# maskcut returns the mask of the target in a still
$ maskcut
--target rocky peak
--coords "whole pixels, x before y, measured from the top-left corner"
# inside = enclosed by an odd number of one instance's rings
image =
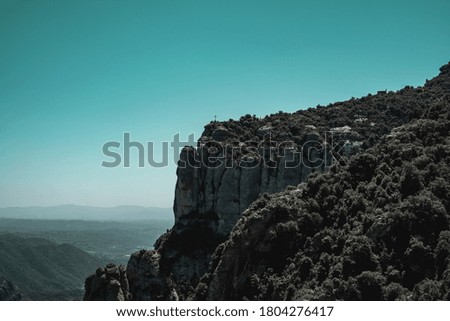
[[[443,91],[447,93],[448,94],[450,94],[450,61],[449,63],[441,67],[440,68],[440,74],[436,77],[426,82],[425,87],[431,90]]]
[[[446,64],[439,68],[440,72],[440,75],[437,77],[450,77],[450,62]]]
[[[109,264],[104,268],[98,268],[95,273],[87,278],[85,282],[85,293],[84,300],[93,301],[125,301],[131,299],[129,288],[128,280],[126,275],[124,266],[117,266],[113,264]]]

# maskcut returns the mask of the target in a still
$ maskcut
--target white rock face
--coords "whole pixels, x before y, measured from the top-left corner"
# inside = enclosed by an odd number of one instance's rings
[[[330,130],[331,132],[344,133],[348,133],[352,131],[351,127],[346,125],[347,126],[339,127],[331,128]]]
[[[188,148],[182,149],[179,165],[177,172],[178,179],[176,184],[174,209],[176,221],[191,215],[196,218],[209,217],[215,221],[217,234],[225,235],[229,233],[241,215],[258,196],[263,193],[273,193],[281,191],[290,185],[297,185],[305,180],[312,171],[323,171],[330,163],[330,155],[328,155],[328,164],[324,160],[324,153],[312,148],[307,154],[291,149],[287,149],[284,155],[276,155],[272,157],[278,160],[273,163],[265,162],[260,158],[253,157],[253,162],[249,161],[242,162],[236,161],[223,162],[219,167],[208,162],[202,163],[200,159],[208,159],[202,149]],[[260,150],[260,155],[264,155],[264,151]]]

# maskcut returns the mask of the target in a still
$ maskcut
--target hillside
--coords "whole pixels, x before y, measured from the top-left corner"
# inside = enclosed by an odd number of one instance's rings
[[[9,233],[28,238],[32,237],[46,239],[54,242],[58,244],[70,244],[86,252],[107,262],[113,262],[119,264],[126,264],[131,253],[142,248],[152,248],[154,241],[172,225],[172,221],[166,220],[146,220],[114,221],[83,221],[79,220],[19,219],[0,218],[0,234],[5,233]]]
[[[98,266],[103,264],[103,261],[84,252],[73,246],[66,244],[58,245],[45,239],[37,238],[25,238],[10,234],[0,234],[0,275],[19,288],[24,295],[29,298],[35,300],[60,299],[80,299],[84,279],[90,272]]]
[[[197,288],[197,298],[212,300],[248,299],[257,300],[450,300],[450,160],[450,113],[446,108],[437,120],[420,120],[399,128],[374,148],[353,158],[347,168],[333,167],[325,173],[311,175],[307,182],[273,195],[266,194],[249,208],[233,230],[229,239],[216,250],[211,269]]]
[[[140,300],[207,299],[211,300],[252,299],[398,300],[448,299],[450,269],[449,265],[449,155],[450,63],[440,68],[440,74],[422,87],[414,88],[408,86],[396,92],[381,91],[374,95],[300,111],[292,114],[280,112],[261,119],[247,115],[236,121],[212,122],[207,125],[197,147],[186,147],[181,153],[177,171],[174,208],[175,226],[155,243],[155,251],[141,251],[133,254],[125,270],[118,271],[110,267],[87,279],[85,299],[127,299]],[[121,284],[117,295],[105,297],[104,290],[110,284]]]

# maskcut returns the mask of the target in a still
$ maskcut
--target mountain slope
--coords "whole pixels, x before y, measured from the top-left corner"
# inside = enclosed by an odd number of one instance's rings
[[[290,185],[294,186],[307,180],[310,174],[326,170],[333,164],[346,165],[351,157],[379,143],[381,138],[397,127],[418,119],[431,119],[439,115],[440,108],[448,104],[448,92],[450,85],[450,68],[448,64],[440,69],[441,73],[422,87],[414,88],[408,86],[396,92],[381,92],[361,98],[299,111],[291,114],[280,112],[260,119],[249,115],[224,122],[212,122],[206,126],[196,148],[185,148],[181,153],[177,171],[178,180],[176,185],[174,206],[175,224],[171,232],[162,239],[165,243],[160,249],[162,265],[168,269],[167,273],[173,275],[177,283],[196,285],[200,277],[207,271],[213,249],[223,242],[248,206],[264,193],[280,192]],[[206,236],[197,242],[199,235]]]
[[[15,285],[32,299],[44,300],[49,298],[72,299],[81,298],[80,293],[83,285],[83,281],[90,271],[104,262],[70,245],[66,244],[58,245],[45,239],[35,238],[24,238],[9,234],[4,234],[0,236],[0,276],[4,277]]]
[[[275,195],[265,194],[248,209],[234,228],[228,240],[217,249],[212,259],[212,266],[196,289],[196,297],[211,300],[247,299],[260,300],[312,300],[406,300],[450,300],[450,100],[450,64],[441,68],[441,75],[426,84],[425,89],[433,93],[440,92],[439,99],[422,110],[420,119],[413,119],[406,125],[395,128],[376,145],[350,159],[348,166],[334,165],[328,172],[312,174],[306,182]]]
[[[233,230],[229,239],[216,251],[211,272],[197,288],[198,297],[213,300],[247,299],[256,300],[396,300],[450,300],[450,114],[447,108],[438,120],[421,120],[397,129],[376,147],[352,159],[348,168],[334,167],[325,173],[311,176],[308,182],[274,195],[265,195],[249,208]]]
[[[142,248],[151,248],[155,240],[163,233],[172,226],[171,221],[167,220],[111,221],[93,221],[36,219],[32,220],[28,219],[12,219],[0,218],[0,234],[5,233],[10,233],[18,236],[29,237],[43,238],[59,244],[70,244],[96,257],[98,257],[108,262],[112,262],[126,264],[131,253]]]
[[[282,112],[260,119],[247,115],[236,121],[212,122],[206,126],[197,148],[187,147],[182,151],[178,166],[174,208],[176,225],[156,242],[154,251],[143,251],[133,254],[121,279],[128,281],[122,297],[139,300],[164,299],[282,299],[305,298],[354,299],[435,299],[447,297],[448,260],[447,241],[448,218],[447,167],[450,161],[447,156],[450,98],[450,64],[440,68],[441,73],[422,87],[407,87],[397,92],[387,92],[288,114]],[[98,278],[115,278],[106,270],[86,282],[86,298],[105,299],[104,294],[95,292],[93,285]],[[286,157],[293,155],[296,167],[286,163]],[[287,141],[289,145],[278,145],[273,143]],[[431,290],[439,284],[437,294]],[[297,278],[283,277],[287,273]],[[391,234],[382,234],[385,228]],[[439,254],[433,250],[439,246]],[[328,132],[334,140],[329,140]]]

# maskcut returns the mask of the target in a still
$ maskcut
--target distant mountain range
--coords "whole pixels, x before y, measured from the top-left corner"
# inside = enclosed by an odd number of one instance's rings
[[[145,220],[111,221],[76,220],[62,219],[57,220],[45,219],[24,219],[0,218],[0,234],[12,234],[22,237],[30,238],[30,237],[46,239],[59,244],[70,244],[90,254],[110,262],[121,264],[125,264],[128,260],[129,254],[144,248],[152,248],[155,241],[158,237],[173,225],[173,220],[165,220],[151,219]]]
[[[130,206],[104,207],[97,207],[73,205],[61,205],[63,206],[41,207],[14,207],[0,208],[0,218],[31,219],[84,220],[107,221],[118,221],[141,220],[155,219],[164,220],[173,220],[173,210],[170,208],[165,208]]]
[[[47,300],[51,299],[61,300],[80,299],[83,288],[84,280],[89,273],[98,266],[105,263],[101,260],[71,245],[65,244],[59,245],[50,241],[40,238],[25,238],[9,234],[0,235],[0,280],[6,279],[7,281],[2,282],[10,286],[3,286],[10,292],[15,292],[10,284],[17,286],[26,299],[41,300]]]

